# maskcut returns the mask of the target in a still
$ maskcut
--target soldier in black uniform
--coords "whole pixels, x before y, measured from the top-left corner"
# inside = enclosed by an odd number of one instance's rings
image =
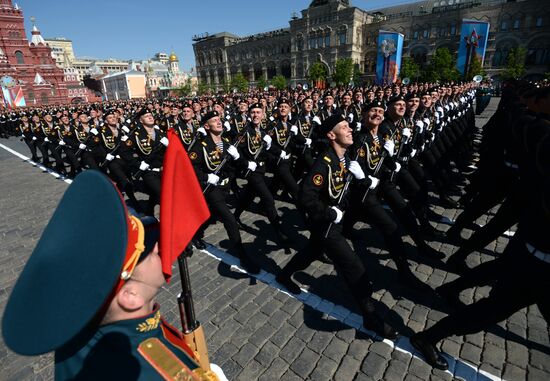
[[[313,144],[318,140],[317,138],[318,132],[316,131],[321,123],[319,118],[313,112],[313,99],[310,97],[305,97],[302,102],[302,107],[296,118],[296,125],[298,128],[299,135],[304,138],[303,142],[295,145],[292,153],[296,156],[296,160],[294,168],[294,175],[297,181],[302,180],[303,175],[309,171],[313,164],[317,153],[316,146]]]
[[[365,181],[365,176],[359,164],[355,161],[351,161],[346,152],[347,148],[353,144],[352,131],[345,119],[340,113],[326,118],[320,129],[320,134],[326,135],[330,142],[330,148],[316,160],[315,164],[302,183],[300,197],[300,201],[307,211],[311,234],[308,247],[295,255],[276,277],[277,281],[283,285],[292,293],[300,293],[300,287],[291,279],[292,273],[305,269],[324,252],[333,262],[338,273],[343,276],[363,315],[363,326],[386,338],[393,339],[397,338],[397,332],[389,325],[383,321],[375,311],[375,301],[371,298],[372,290],[371,283],[366,273],[363,263],[350,246],[342,233],[341,221],[348,202],[345,192],[347,188],[346,184],[352,176],[359,181]]]
[[[240,260],[242,267],[250,273],[258,274],[261,270],[244,248],[236,219],[229,209],[226,200],[228,193],[230,178],[234,173],[231,166],[248,167],[248,163],[240,154],[236,146],[231,144],[227,137],[222,137],[223,127],[218,111],[211,111],[203,116],[202,120],[207,133],[206,137],[190,151],[189,155],[199,181],[204,191],[204,196],[213,218],[219,219],[223,223],[231,245],[230,252],[236,255]],[[204,232],[211,222],[207,221],[199,230],[195,236],[194,240],[202,240]]]
[[[71,166],[71,169],[69,173],[69,177],[73,178],[81,171],[80,164],[78,160],[75,155],[76,151],[78,148],[78,140],[76,139],[76,135],[75,126],[70,123],[70,119],[67,115],[63,115],[60,119],[61,124],[58,127],[57,133],[59,138],[58,143],[61,148],[64,152],[67,160]]]
[[[250,204],[256,196],[260,197],[262,208],[275,231],[280,242],[285,246],[285,250],[288,251],[286,245],[287,239],[286,235],[282,232],[280,220],[275,205],[273,196],[267,186],[265,179],[265,171],[267,156],[266,152],[271,148],[272,138],[262,130],[260,126],[264,116],[262,105],[258,103],[250,105],[249,114],[251,120],[245,129],[245,135],[243,140],[239,146],[240,154],[247,163],[246,169],[243,169],[244,173],[244,178],[248,181],[243,191],[240,195],[235,212],[236,219],[241,225],[240,218],[242,213]]]
[[[56,165],[55,167],[56,171],[62,175],[66,176],[67,174],[64,167],[64,163],[59,150],[57,150],[59,138],[58,133],[58,126],[54,121],[52,115],[48,113],[46,113],[43,118],[44,121],[41,124],[43,139],[42,144],[46,153],[50,152],[55,161]]]
[[[151,112],[147,108],[143,108],[135,115],[139,120],[139,124],[136,129],[133,136],[125,142],[126,146],[132,149],[137,156],[136,168],[139,164],[139,173],[145,186],[145,191],[149,196],[148,204],[145,213],[149,215],[154,215],[154,207],[160,203],[161,189],[161,173],[165,148],[168,144],[168,139],[163,131],[159,127],[155,125],[155,120]]]
[[[334,103],[334,97],[331,92],[332,91],[328,90],[324,93],[323,98],[323,105],[320,109],[317,115],[318,115],[322,123],[326,118],[327,118],[333,114],[335,113],[339,113],[339,111]]]
[[[27,115],[23,114],[19,125],[19,129],[21,133],[21,137],[29,148],[32,156],[31,160],[38,163],[39,158],[38,158],[36,149],[37,145],[37,139],[34,135],[33,131],[32,126]]]
[[[77,145],[78,149],[75,154],[76,156],[80,155],[81,161],[81,166],[91,169],[100,170],[99,165],[104,159],[103,149],[101,149],[99,132],[95,126],[90,124],[90,116],[85,112],[80,110],[77,123],[75,127],[75,136],[78,143]]]

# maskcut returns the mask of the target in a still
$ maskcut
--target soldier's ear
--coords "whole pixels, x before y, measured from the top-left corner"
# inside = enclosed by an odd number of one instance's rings
[[[139,291],[138,287],[135,287],[135,283],[129,282],[128,281],[116,295],[117,302],[122,309],[127,312],[132,312],[138,310],[144,306],[145,300]]]

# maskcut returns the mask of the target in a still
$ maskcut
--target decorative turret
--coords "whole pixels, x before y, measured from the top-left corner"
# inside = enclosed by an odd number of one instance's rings
[[[41,44],[46,45],[45,41],[41,35],[41,34],[38,28],[36,27],[35,22],[35,17],[31,17],[30,19],[33,24],[33,26],[31,34],[32,34],[31,43],[37,46]]]
[[[179,71],[179,62],[178,58],[174,52],[172,50],[172,52],[169,57],[169,72],[174,73],[178,73]]]

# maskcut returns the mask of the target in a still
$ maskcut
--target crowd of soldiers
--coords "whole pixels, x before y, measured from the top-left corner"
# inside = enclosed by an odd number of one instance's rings
[[[432,240],[449,241],[461,248],[447,260],[448,269],[463,276],[434,290],[458,310],[411,341],[420,350],[430,364],[446,370],[447,364],[434,345],[448,335],[475,332],[527,305],[542,302],[543,289],[549,287],[550,245],[547,234],[550,209],[548,87],[518,82],[509,82],[496,113],[481,132],[475,126],[474,100],[477,82],[445,84],[427,83],[358,88],[302,89],[183,99],[124,101],[28,109],[0,116],[0,136],[18,135],[26,143],[34,160],[64,176],[73,177],[86,168],[106,172],[134,208],[151,216],[160,200],[163,155],[168,144],[167,131],[173,130],[187,151],[213,218],[199,229],[192,242],[197,249],[205,249],[204,231],[214,220],[222,221],[231,245],[229,252],[239,258],[243,268],[254,275],[261,271],[256,258],[242,243],[241,231],[247,227],[239,218],[257,196],[281,246],[290,254],[291,244],[274,200],[279,195],[294,206],[310,234],[307,247],[298,251],[275,277],[291,294],[302,292],[292,276],[318,259],[335,265],[362,314],[364,327],[392,340],[399,334],[379,313],[365,265],[349,243],[357,222],[366,222],[382,235],[386,248],[395,263],[401,282],[422,292],[434,292],[411,272],[403,240],[405,233],[413,239],[419,255],[441,262],[446,257],[427,243]],[[516,223],[519,231],[498,259],[469,270],[465,257],[482,248]],[[441,219],[430,207],[429,191],[435,193],[439,207],[465,209],[447,234],[434,228],[429,221]],[[488,283],[495,285],[490,297],[464,308],[457,295],[462,289]],[[469,240],[463,240],[459,232],[500,202],[501,208],[492,220]],[[509,272],[521,271],[522,286],[516,284]],[[149,195],[146,204],[137,200],[136,191]],[[470,167],[475,156],[478,169]],[[524,268],[517,270],[518,262],[526,263]],[[476,314],[475,322],[466,317]]]

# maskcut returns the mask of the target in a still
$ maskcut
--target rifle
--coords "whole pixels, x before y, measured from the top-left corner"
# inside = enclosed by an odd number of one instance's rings
[[[285,153],[288,146],[292,136],[289,128],[289,134],[286,141],[285,142],[283,146],[283,151],[285,151]],[[277,161],[277,165],[279,165],[282,158],[280,156]],[[276,130],[276,125],[275,128],[272,130]]]
[[[253,157],[254,160],[252,161],[256,161],[256,160],[259,156],[263,149],[267,143],[264,143],[266,142],[262,140],[262,144],[261,146]],[[248,169],[244,177],[247,178],[251,171],[252,170]]]
[[[229,154],[228,156],[227,151],[224,156],[224,158],[213,173],[215,175],[217,175],[228,160]],[[238,147],[244,137],[244,133],[239,136],[239,137],[236,142],[231,146]],[[203,194],[207,193],[206,192],[212,184],[208,183],[204,190],[203,189]]]
[[[199,136],[203,134],[202,133],[198,131],[197,131],[194,136],[193,139],[189,145],[187,149],[187,151],[190,151],[196,142]]]
[[[336,207],[338,207],[342,201],[345,194],[346,194],[350,184],[354,177],[352,173],[350,172],[349,171],[346,177],[346,181],[343,189],[339,196],[338,201]],[[331,222],[328,227],[324,236],[326,238],[327,238],[334,223],[335,222]],[[359,147],[362,147],[366,139],[366,136],[363,138]],[[355,157],[356,162],[359,157],[359,151],[361,150],[358,150]]]
[[[159,141],[151,151],[149,154],[150,155],[160,150],[160,149],[165,146]],[[132,175],[132,180],[134,180],[134,181],[139,179],[144,171],[144,170],[139,169],[137,172]]]
[[[314,125],[312,124],[314,123],[312,120],[310,128],[308,135],[306,139],[311,139],[312,134]],[[302,154],[303,154],[307,151],[306,150],[308,147],[306,144],[302,150]],[[299,122],[300,124],[300,121]]]
[[[396,155],[395,160],[398,161],[402,153],[405,144],[408,144],[408,137],[407,139],[407,143],[405,143],[405,139],[402,139],[399,149]],[[390,176],[390,181],[394,182],[393,181],[395,177],[396,172],[394,171],[393,171]],[[392,138],[399,128],[398,125],[392,134]]]
[[[91,139],[95,136],[97,136],[90,132],[94,128],[97,130],[97,129],[94,124],[93,127],[89,127],[90,133],[89,131],[88,135],[85,140],[82,144],[87,145]],[[78,157],[82,152],[84,150],[79,148],[75,153],[75,156]]]
[[[196,319],[188,267],[185,250],[178,258],[178,262],[182,288],[182,292],[178,295],[177,300],[179,308],[184,340],[194,352],[201,368],[206,371],[210,370],[210,366],[206,342],[203,328]]]

